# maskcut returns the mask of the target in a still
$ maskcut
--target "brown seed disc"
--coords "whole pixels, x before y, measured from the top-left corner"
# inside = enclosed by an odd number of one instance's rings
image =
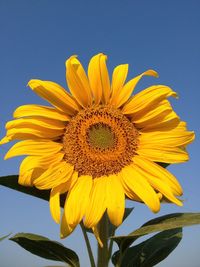
[[[120,111],[109,106],[100,106],[86,109],[81,111],[74,117],[71,120],[67,125],[63,139],[63,149],[65,154],[64,159],[69,163],[73,165],[75,170],[81,175],[90,175],[94,178],[103,176],[107,176],[111,174],[116,174],[120,172],[122,168],[130,164],[132,159],[136,152],[138,145],[138,138],[139,134],[133,123],[125,116]]]

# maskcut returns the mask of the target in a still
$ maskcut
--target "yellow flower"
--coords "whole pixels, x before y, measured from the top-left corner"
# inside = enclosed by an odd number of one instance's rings
[[[82,220],[86,227],[94,229],[106,211],[112,224],[119,226],[122,222],[125,205],[125,197],[144,203],[154,212],[158,212],[160,208],[160,200],[165,199],[178,205],[183,205],[177,197],[182,194],[182,189],[179,183],[171,173],[160,165],[160,163],[179,163],[188,160],[186,147],[194,138],[194,132],[187,131],[185,122],[181,121],[172,108],[167,98],[171,96],[176,97],[177,95],[172,89],[164,85],[157,85],[151,86],[132,96],[133,91],[140,79],[145,75],[157,77],[157,73],[152,70],[148,70],[127,82],[128,64],[119,65],[114,69],[111,83],[106,64],[107,57],[101,53],[93,56],[89,63],[87,75],[76,56],[70,57],[66,62],[66,78],[70,93],[54,82],[38,80],[31,80],[28,84],[32,90],[50,103],[54,107],[49,107],[38,105],[26,105],[18,107],[13,114],[15,119],[6,123],[7,135],[2,139],[1,144],[14,140],[23,140],[13,145],[6,155],[5,159],[22,155],[29,155],[21,162],[19,177],[19,184],[26,186],[34,186],[41,190],[50,189],[50,209],[52,216],[57,223],[61,223],[61,237],[69,235]],[[63,214],[61,219],[60,206],[60,197],[62,193],[67,193]]]

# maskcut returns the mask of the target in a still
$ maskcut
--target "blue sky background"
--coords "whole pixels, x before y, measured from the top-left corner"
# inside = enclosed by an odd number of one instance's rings
[[[199,106],[200,92],[199,83],[200,61],[200,1],[196,0],[169,1],[151,0],[108,0],[97,1],[93,0],[75,1],[61,0],[57,1],[49,0],[17,0],[0,0],[0,138],[5,135],[4,124],[12,118],[12,113],[17,106],[25,104],[47,104],[26,86],[27,82],[33,78],[55,81],[66,87],[65,82],[65,60],[73,54],[77,54],[86,67],[90,57],[97,53],[102,52],[108,55],[108,65],[110,73],[115,65],[123,63],[130,63],[129,78],[151,68],[159,72],[160,79],[145,77],[139,84],[137,91],[151,84],[165,84],[171,86],[180,96],[179,100],[172,100],[173,106],[182,119],[188,122],[188,128],[196,131],[196,141],[188,147],[191,159],[188,163],[171,166],[170,170],[178,177],[184,189],[184,208],[163,204],[160,214],[153,215],[146,207],[140,204],[132,203],[127,204],[134,206],[135,210],[129,218],[119,230],[117,234],[125,234],[131,231],[146,221],[157,216],[174,212],[195,212],[200,211],[199,151],[200,147],[199,130]],[[5,188],[0,187],[0,236],[9,233],[30,232],[44,235],[55,240],[59,240],[59,226],[55,224],[50,215],[48,203]],[[200,267],[200,225],[184,229],[184,237],[178,248],[163,262],[157,266],[161,267],[173,266],[178,267]],[[41,267],[49,265],[55,265],[55,262],[46,261],[27,252],[13,242],[6,240],[0,243],[0,267]],[[77,251],[81,259],[82,267],[89,266],[88,259],[79,227],[72,236],[60,242]],[[3,157],[10,145],[0,146],[0,175],[17,174],[21,158],[14,158],[4,162]]]

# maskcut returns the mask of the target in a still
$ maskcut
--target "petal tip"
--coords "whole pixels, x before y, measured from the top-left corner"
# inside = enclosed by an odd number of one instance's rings
[[[160,77],[159,76],[158,72],[155,71],[155,70],[149,69],[151,70],[148,70],[146,74],[152,76],[156,78]]]
[[[152,212],[154,213],[158,213],[160,210],[160,202],[159,200],[159,204],[151,207]]]
[[[38,82],[36,82],[40,80],[32,79],[27,83],[27,87],[28,86],[33,90],[38,86]]]
[[[77,58],[79,56],[75,54],[71,56],[65,61],[66,68],[68,64],[73,64],[73,62],[71,62],[72,60]]]
[[[8,154],[8,153],[4,156],[4,160],[6,160],[10,158]]]
[[[179,96],[177,92],[173,91],[172,96],[177,99],[179,99]]]
[[[60,233],[60,238],[63,239],[66,237],[64,234]]]
[[[176,202],[174,202],[176,205],[182,207],[183,205],[183,200],[176,198]]]
[[[6,136],[0,140],[0,145],[2,145],[7,143],[11,140]]]

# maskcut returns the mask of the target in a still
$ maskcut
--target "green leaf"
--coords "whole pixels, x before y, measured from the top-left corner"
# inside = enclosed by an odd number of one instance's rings
[[[9,236],[10,236],[11,232],[10,234],[0,237],[0,241],[4,240],[5,239]]]
[[[125,264],[126,262],[126,258],[127,256],[127,261],[131,259],[134,263],[135,259],[137,259],[138,255],[140,252],[143,246],[143,243],[141,243],[133,247],[129,248],[124,252],[123,252],[120,250],[117,251],[113,254],[111,259],[112,259],[113,264],[121,267],[121,264]]]
[[[177,246],[181,240],[182,238],[182,228],[176,228],[178,229],[173,229],[164,231],[157,234],[143,242],[126,250],[121,261],[121,262],[117,264],[121,267],[150,267],[154,266],[166,258]],[[113,264],[116,265],[119,260],[120,254],[119,250],[113,255],[112,260]]]
[[[62,244],[55,241],[51,241],[51,240],[47,238],[42,236],[29,233],[18,233],[13,237],[9,239],[17,243],[22,247],[32,253],[43,258],[44,258],[56,261],[61,261],[69,264],[70,266],[75,267],[79,267],[79,259],[77,255],[74,251],[63,246]]]
[[[123,250],[130,246],[136,239],[144,235],[146,235],[155,232],[183,227],[185,226],[189,226],[197,224],[200,224],[200,213],[173,213],[175,214],[170,214],[159,217],[149,221],[143,225],[139,228],[129,234],[130,235],[124,236],[119,236],[111,237],[118,245],[122,250]]]
[[[11,176],[6,176],[0,177],[0,185],[4,186],[29,195],[39,198],[44,200],[49,201],[50,191],[51,190],[40,190],[34,187],[28,187],[18,184],[18,175],[9,175]],[[64,207],[64,203],[65,201],[66,195],[62,195],[61,198],[61,207]]]

